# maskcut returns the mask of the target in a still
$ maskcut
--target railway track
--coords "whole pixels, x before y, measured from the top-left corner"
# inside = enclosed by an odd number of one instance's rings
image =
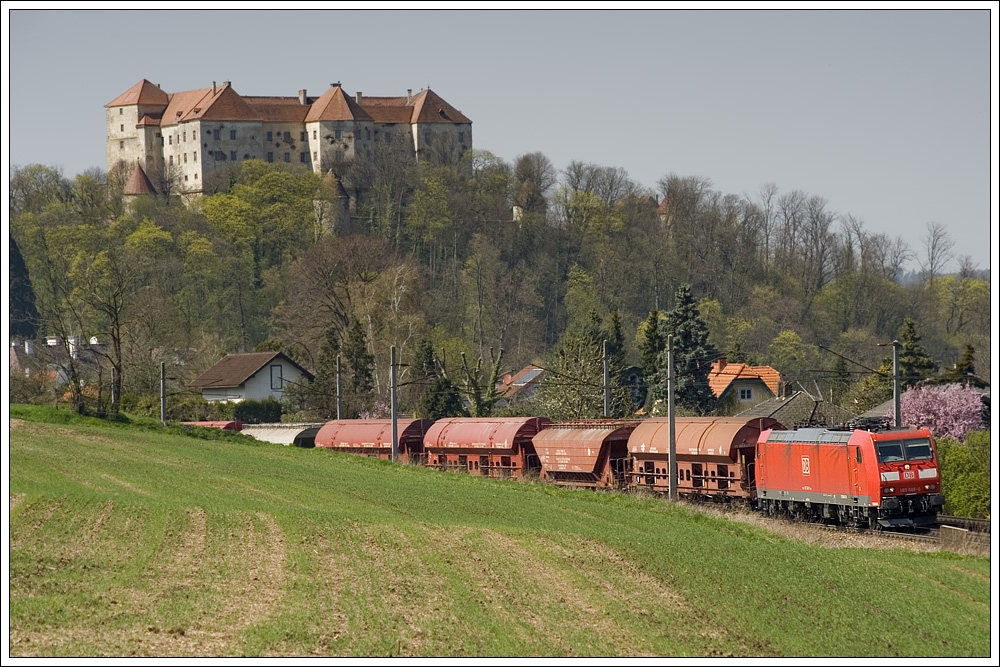
[[[939,515],[937,525],[939,526],[948,526],[965,529],[977,533],[991,533],[991,521],[988,519],[983,519],[953,516]]]

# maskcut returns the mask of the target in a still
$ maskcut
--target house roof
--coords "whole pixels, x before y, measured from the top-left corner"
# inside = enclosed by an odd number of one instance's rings
[[[762,418],[769,417],[778,421],[786,428],[795,428],[798,424],[811,423],[820,423],[832,426],[846,423],[854,420],[858,417],[846,409],[826,401],[817,400],[804,392],[798,390],[788,397],[776,397],[762,402],[736,415],[741,418]]]
[[[260,353],[232,354],[227,355],[197,378],[187,385],[193,388],[224,388],[240,386],[275,359],[279,358],[291,364],[300,370],[311,381],[314,376],[281,352],[262,352]]]
[[[345,94],[341,86],[333,85],[312,103],[305,118],[305,122],[354,120],[373,121],[372,116],[360,105]]]
[[[155,189],[140,165],[136,165],[136,167],[125,186],[123,192],[124,195],[132,196],[150,194],[156,195]]]
[[[521,392],[527,387],[536,383],[544,373],[543,369],[534,365],[529,365],[524,368],[513,375],[508,375],[503,378],[496,388],[496,392],[500,397],[509,399],[512,398]]]
[[[716,397],[721,396],[734,380],[741,379],[759,379],[776,395],[779,389],[780,379],[780,372],[768,366],[751,366],[741,363],[727,364],[725,357],[714,361],[708,376],[709,385]]]
[[[164,106],[168,104],[168,95],[157,86],[145,79],[143,79],[110,102],[104,106],[107,108],[121,106],[139,105],[148,106]]]

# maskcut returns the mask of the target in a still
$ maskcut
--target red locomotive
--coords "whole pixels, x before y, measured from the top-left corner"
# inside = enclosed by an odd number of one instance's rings
[[[873,528],[912,527],[934,523],[945,498],[940,493],[940,482],[934,444],[929,429],[913,429],[879,432],[861,430],[845,431],[808,428],[789,431],[769,430],[760,433],[756,455],[756,504],[758,509],[772,515],[779,514]]]

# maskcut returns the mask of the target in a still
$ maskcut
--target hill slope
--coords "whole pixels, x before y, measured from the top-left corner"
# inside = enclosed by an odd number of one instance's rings
[[[10,420],[10,655],[35,655],[384,655],[927,656],[988,656],[990,651],[990,559],[937,553],[814,546],[656,499],[558,489],[542,484],[498,482],[314,450],[256,444],[243,437],[212,441],[131,427]]]

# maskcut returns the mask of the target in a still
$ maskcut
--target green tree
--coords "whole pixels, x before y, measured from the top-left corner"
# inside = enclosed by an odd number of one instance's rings
[[[899,331],[900,348],[899,355],[899,366],[901,378],[901,385],[905,388],[916,386],[921,380],[931,377],[937,372],[938,366],[920,343],[921,338],[916,332],[915,322],[909,316],[904,321]]]
[[[946,509],[949,514],[973,517],[989,517],[991,510],[991,430],[969,432],[963,442],[950,438],[941,438],[936,441],[939,467],[943,494],[946,500]]]
[[[709,413],[715,408],[717,400],[708,383],[708,375],[713,361],[719,357],[719,353],[708,341],[708,330],[701,318],[689,284],[682,284],[675,294],[676,307],[668,313],[663,323],[663,338],[673,335],[675,383],[675,400],[678,405],[702,415]],[[654,387],[654,401],[660,401],[661,410],[665,412],[667,403],[668,351],[664,350],[660,355],[657,363],[661,382]]]
[[[35,293],[32,285],[27,266],[13,235],[9,235],[10,252],[9,259],[9,274],[10,296],[9,310],[10,320],[10,335],[30,340],[36,338],[39,318],[39,314],[35,303]]]

